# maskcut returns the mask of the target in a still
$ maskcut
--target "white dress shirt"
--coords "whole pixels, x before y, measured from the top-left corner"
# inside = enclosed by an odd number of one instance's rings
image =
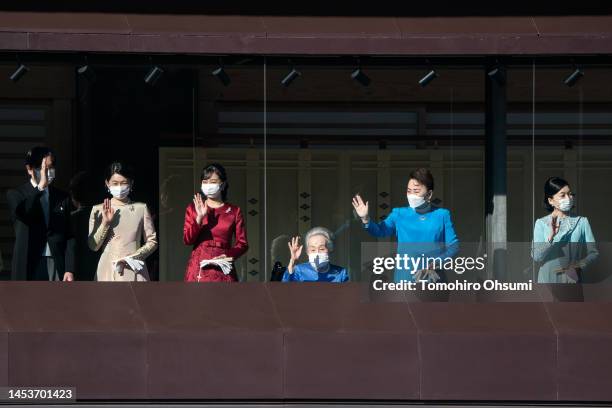
[[[49,192],[48,187],[43,190],[43,194],[41,196],[40,200],[44,215],[45,221],[48,228],[49,222],[49,215],[50,211],[49,204]],[[47,240],[41,256],[49,257],[52,256],[49,245]],[[34,187],[38,189],[38,185],[30,178],[31,183]]]

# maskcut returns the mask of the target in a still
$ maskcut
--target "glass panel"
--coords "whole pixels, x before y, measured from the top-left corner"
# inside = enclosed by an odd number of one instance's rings
[[[609,90],[605,85],[609,67],[593,65],[576,66],[569,64],[565,66],[548,66],[538,65],[536,69],[535,96],[536,103],[534,149],[535,155],[534,218],[549,223],[542,228],[545,235],[551,233],[550,222],[550,208],[545,208],[544,201],[548,202],[544,186],[549,177],[559,177],[555,180],[550,180],[548,196],[567,183],[571,192],[575,194],[574,207],[567,213],[554,211],[561,223],[557,239],[567,243],[563,248],[569,252],[564,256],[548,256],[538,264],[538,280],[544,282],[573,282],[578,275],[588,288],[592,284],[611,283],[610,268],[609,243],[612,237],[607,221],[606,198],[612,195],[612,189],[607,181],[612,175],[612,152],[609,139],[612,132],[612,113]],[[552,205],[560,209],[562,192],[553,196]],[[584,289],[583,299],[589,299],[591,289]],[[576,275],[574,267],[580,268]],[[597,241],[593,245],[587,241]]]
[[[160,148],[160,205],[163,211],[160,218],[160,228],[165,241],[159,249],[163,280],[184,280],[187,263],[192,257],[209,258],[223,254],[232,256],[230,248],[236,245],[238,235],[230,229],[205,238],[224,245],[200,255],[192,254],[193,245],[187,245],[176,237],[183,237],[183,228],[186,216],[185,209],[193,201],[194,193],[201,193],[203,170],[211,164],[218,164],[225,169],[227,192],[224,206],[211,212],[231,211],[230,206],[241,212],[247,234],[248,252],[234,255],[235,272],[230,275],[240,281],[263,281],[265,277],[264,263],[265,247],[262,243],[265,234],[264,221],[266,215],[263,203],[264,99],[264,69],[263,60],[254,58],[247,61],[224,61],[222,72],[218,63],[198,67],[193,92],[193,118],[189,118],[189,125],[194,124],[195,128],[186,132],[183,143],[177,144],[175,135],[169,134],[166,142]],[[195,278],[202,280],[217,278],[205,274]]]
[[[310,270],[305,235],[315,227],[322,227],[332,232],[333,248],[330,254],[331,264],[346,270],[351,281],[368,282],[377,278],[370,265],[364,264],[364,256],[369,244],[397,242],[397,236],[377,237],[368,232],[351,204],[352,199],[357,193],[368,202],[371,222],[382,223],[394,210],[407,207],[407,185],[410,173],[421,166],[430,169],[435,181],[433,199],[438,206],[449,209],[456,233],[469,251],[476,253],[479,241],[483,240],[483,180],[484,98],[483,73],[481,69],[458,66],[436,66],[430,82],[423,86],[418,83],[433,67],[413,65],[410,61],[400,64],[377,59],[354,64],[303,59],[269,59],[267,82],[267,199],[269,215],[267,244],[271,252],[269,267],[276,261],[286,268],[291,260],[287,243],[294,237],[299,237],[303,247],[296,264],[298,272]],[[326,274],[311,274],[310,279],[339,279]],[[450,271],[447,279],[465,278]],[[393,280],[393,271],[388,271],[383,279]],[[374,251],[386,251],[382,246]]]

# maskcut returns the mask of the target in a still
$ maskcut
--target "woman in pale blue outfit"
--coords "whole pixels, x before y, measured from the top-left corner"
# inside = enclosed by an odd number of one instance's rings
[[[337,283],[349,281],[349,276],[346,269],[340,266],[330,263],[329,255],[333,248],[333,234],[328,229],[321,227],[314,227],[306,233],[304,241],[306,242],[307,250],[308,262],[296,264],[302,252],[303,246],[299,242],[299,236],[293,237],[289,243],[290,259],[287,269],[284,274],[282,280],[284,282],[333,282]]]
[[[364,202],[360,196],[356,195],[353,199],[353,206],[368,233],[376,237],[396,236],[398,244],[398,254],[416,258],[430,257],[443,261],[456,255],[458,251],[459,242],[453,226],[449,209],[437,207],[431,203],[434,185],[433,177],[430,171],[424,168],[420,168],[410,173],[407,188],[407,198],[409,206],[396,208],[380,223],[371,222],[368,212],[368,202]],[[396,267],[394,277],[394,282],[422,280],[436,281],[441,279],[431,264],[423,266],[421,261],[420,267],[415,269],[409,264]],[[438,263],[436,269],[440,269]]]
[[[535,220],[532,256],[535,261],[541,263],[537,279],[538,283],[574,283],[582,281],[582,274],[586,269],[598,256],[595,240],[587,217],[570,214],[574,204],[574,196],[567,181],[557,177],[551,177],[545,182],[544,191],[544,206],[551,214]]]

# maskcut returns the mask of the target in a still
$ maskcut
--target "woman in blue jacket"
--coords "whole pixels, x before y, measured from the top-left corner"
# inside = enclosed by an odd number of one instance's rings
[[[398,244],[398,254],[419,258],[428,257],[443,260],[454,257],[457,253],[459,242],[453,227],[449,210],[431,204],[434,186],[434,180],[430,170],[423,168],[419,168],[410,173],[407,188],[407,196],[408,206],[394,208],[387,218],[380,223],[372,222],[369,217],[368,202],[364,202],[360,195],[354,196],[352,204],[357,214],[361,219],[365,229],[373,236],[377,237],[396,236]],[[421,280],[435,281],[440,278],[433,271],[430,265],[421,265],[422,267],[415,269],[410,266],[406,267],[395,268],[394,282]]]

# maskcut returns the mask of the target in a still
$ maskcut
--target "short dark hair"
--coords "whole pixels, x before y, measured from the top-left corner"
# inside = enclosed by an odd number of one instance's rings
[[[201,182],[210,178],[215,173],[223,183],[223,186],[221,190],[222,198],[223,201],[226,201],[229,187],[229,184],[227,180],[227,176],[225,168],[221,164],[217,163],[211,163],[202,169],[201,176]]]
[[[566,180],[559,177],[551,177],[546,180],[544,187],[544,196],[543,203],[544,207],[548,212],[552,212],[554,209],[547,200],[551,198],[566,186],[569,186],[569,184]]]
[[[120,162],[113,162],[107,168],[105,180],[109,180],[114,174],[118,174],[128,179],[133,182],[134,180],[134,173],[132,167],[124,163]]]
[[[40,168],[43,158],[49,156],[49,155],[53,156],[55,163],[55,155],[52,150],[48,147],[44,146],[34,146],[26,153],[25,160],[25,164],[34,168]]]
[[[413,179],[423,185],[429,190],[434,190],[434,179],[432,173],[426,168],[418,168],[411,172],[409,176],[409,180]]]

